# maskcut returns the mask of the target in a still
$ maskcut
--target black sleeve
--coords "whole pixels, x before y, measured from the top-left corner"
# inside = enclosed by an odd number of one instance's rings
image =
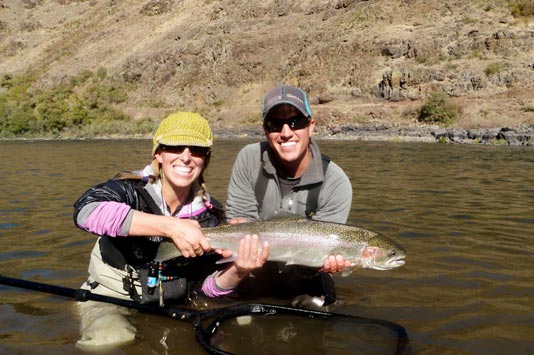
[[[135,184],[143,183],[140,181],[124,180],[116,179],[112,179],[97,185],[84,192],[80,198],[74,203],[74,219],[76,222],[78,214],[83,207],[89,203],[109,201],[126,203],[136,209],[138,209],[138,200],[135,191]]]

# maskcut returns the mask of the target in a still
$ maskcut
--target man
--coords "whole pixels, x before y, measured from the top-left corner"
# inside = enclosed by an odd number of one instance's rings
[[[301,89],[286,84],[269,91],[264,98],[262,115],[264,131],[268,141],[246,145],[239,153],[235,161],[228,189],[227,216],[232,224],[259,219],[263,220],[270,219],[278,215],[293,214],[324,221],[346,223],[350,211],[352,199],[352,188],[349,179],[339,166],[322,155],[316,142],[312,139],[315,123],[311,113],[306,95]],[[331,255],[325,261],[321,272],[332,273],[341,271],[351,264],[339,255]],[[325,303],[332,302],[333,287],[330,291],[323,289],[322,295],[326,298]],[[331,283],[330,278],[320,277],[324,289],[326,280]],[[332,292],[332,297],[328,300],[327,292]]]

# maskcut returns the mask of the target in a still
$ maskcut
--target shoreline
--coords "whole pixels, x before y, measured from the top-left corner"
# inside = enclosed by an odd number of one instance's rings
[[[318,139],[353,140],[384,142],[415,142],[461,144],[477,144],[505,146],[534,146],[534,125],[522,125],[514,127],[490,128],[465,129],[456,127],[444,128],[437,126],[408,127],[400,126],[390,126],[383,124],[366,124],[362,125],[348,124],[342,124],[325,127],[316,127],[314,137]],[[213,131],[216,137],[229,138],[263,138],[263,130],[250,128],[238,128],[229,134],[227,129],[223,129],[214,126]]]
[[[477,144],[496,145],[519,146],[534,146],[534,125],[523,125],[515,127],[489,128],[465,129],[453,127],[449,128],[441,128],[437,126],[413,127],[389,127],[385,126],[355,127],[345,125],[335,130],[335,134],[347,135],[355,139],[380,141],[425,142],[445,143],[454,144]]]
[[[437,126],[390,126],[382,124],[342,124],[325,127],[316,126],[314,138],[324,140],[352,140],[381,142],[430,143],[463,144],[477,144],[503,146],[534,146],[534,125],[521,125],[514,127],[466,129],[454,127],[444,128]],[[214,126],[212,128],[215,138],[230,139],[234,138],[243,139],[264,139],[264,134],[261,127],[229,127],[225,128]],[[24,141],[49,140],[98,140],[121,139],[152,139],[151,135],[118,135],[111,135],[88,137],[71,136],[41,137],[15,137],[9,138],[1,137],[0,141],[13,141],[20,140]]]

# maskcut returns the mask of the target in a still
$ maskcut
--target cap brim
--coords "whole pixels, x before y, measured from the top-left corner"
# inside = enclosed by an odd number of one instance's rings
[[[265,119],[274,107],[275,107],[282,104],[286,104],[290,105],[294,107],[306,117],[311,117],[310,113],[306,110],[304,110],[300,107],[294,103],[290,101],[286,100],[281,100],[270,106],[265,112],[262,118],[263,118],[264,121]]]

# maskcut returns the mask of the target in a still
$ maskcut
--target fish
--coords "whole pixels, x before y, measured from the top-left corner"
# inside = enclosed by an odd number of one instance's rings
[[[245,235],[255,234],[259,236],[259,249],[266,240],[270,248],[268,260],[280,262],[290,265],[299,265],[317,268],[321,268],[326,258],[331,255],[340,255],[351,263],[352,268],[362,268],[378,270],[390,270],[401,266],[405,264],[406,251],[397,243],[391,239],[375,232],[352,225],[306,219],[286,219],[280,220],[257,221],[238,224],[226,224],[215,227],[203,228],[202,232],[210,242],[212,248],[230,249],[235,257],[237,253],[239,242]],[[182,256],[180,252],[172,241],[166,239],[160,243],[155,260],[160,263]]]

